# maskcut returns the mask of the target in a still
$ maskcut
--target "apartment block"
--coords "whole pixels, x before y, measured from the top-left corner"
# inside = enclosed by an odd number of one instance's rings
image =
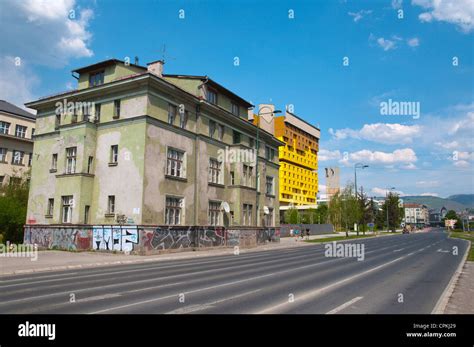
[[[4,100],[0,100],[0,185],[18,182],[23,178],[29,179],[29,171],[33,156],[33,136],[35,132],[35,115]]]
[[[268,132],[260,132],[261,146],[258,151],[258,168],[254,159],[257,127],[247,121],[247,110],[252,107],[250,103],[206,76],[164,74],[162,61],[152,62],[145,67],[112,59],[72,71],[78,81],[78,89],[31,102],[26,105],[38,111],[28,211],[28,225],[90,225],[168,226],[185,234],[187,227],[238,228],[277,227],[279,220],[279,156],[270,157],[265,155],[265,148],[271,148],[275,153],[281,142]]]
[[[424,226],[429,224],[429,212],[427,206],[422,204],[410,203],[406,203],[403,205],[405,214],[404,221],[406,225]]]

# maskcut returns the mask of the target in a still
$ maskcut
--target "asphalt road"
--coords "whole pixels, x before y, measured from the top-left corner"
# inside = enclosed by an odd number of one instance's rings
[[[347,242],[364,244],[365,258],[361,262],[352,257],[326,257],[324,245],[318,244],[309,246],[187,260],[176,260],[156,263],[112,266],[108,267],[0,277],[0,313],[81,313],[85,314],[154,313],[340,313],[431,313],[462,259],[467,246],[467,241],[447,238],[446,232],[434,231],[427,233],[388,236]],[[459,255],[452,255],[453,246],[458,246]]]

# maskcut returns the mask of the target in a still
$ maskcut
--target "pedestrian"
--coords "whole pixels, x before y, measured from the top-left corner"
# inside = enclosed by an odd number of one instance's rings
[[[307,240],[309,240],[310,233],[310,229],[306,229],[306,232]]]
[[[290,229],[290,237],[293,237],[294,235],[294,230],[292,229]]]

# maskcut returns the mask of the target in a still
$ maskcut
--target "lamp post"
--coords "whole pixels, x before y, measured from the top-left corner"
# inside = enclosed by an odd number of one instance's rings
[[[355,192],[356,200],[358,195],[357,184],[357,170],[358,168],[363,169],[367,168],[370,166],[360,163],[356,163],[354,166],[355,188]]]
[[[272,114],[281,113],[281,110],[272,110],[269,106],[265,106],[261,108],[260,108],[257,115],[257,122],[256,127],[257,125],[256,146],[256,226],[258,227],[259,222],[260,218],[259,211],[259,172],[258,162],[259,150],[259,138],[260,120],[262,115],[268,114]],[[270,112],[261,112],[261,111],[266,108],[270,109]]]
[[[387,226],[387,232],[389,232],[389,218],[388,207],[389,209],[388,202],[388,194],[393,190],[395,190],[395,187],[387,187],[386,190],[386,210]]]

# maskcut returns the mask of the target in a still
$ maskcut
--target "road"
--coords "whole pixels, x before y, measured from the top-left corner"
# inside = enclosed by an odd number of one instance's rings
[[[339,313],[343,314],[364,313],[431,313],[462,259],[468,243],[458,239],[449,239],[445,233],[439,230],[426,233],[398,235],[346,241],[364,245],[365,257],[361,262],[351,257],[326,257],[324,245],[318,244],[310,246],[218,256],[144,264],[122,265],[97,268],[0,277],[0,313],[80,313],[84,314],[159,313],[305,313]],[[453,246],[457,246],[460,254],[452,255]]]

